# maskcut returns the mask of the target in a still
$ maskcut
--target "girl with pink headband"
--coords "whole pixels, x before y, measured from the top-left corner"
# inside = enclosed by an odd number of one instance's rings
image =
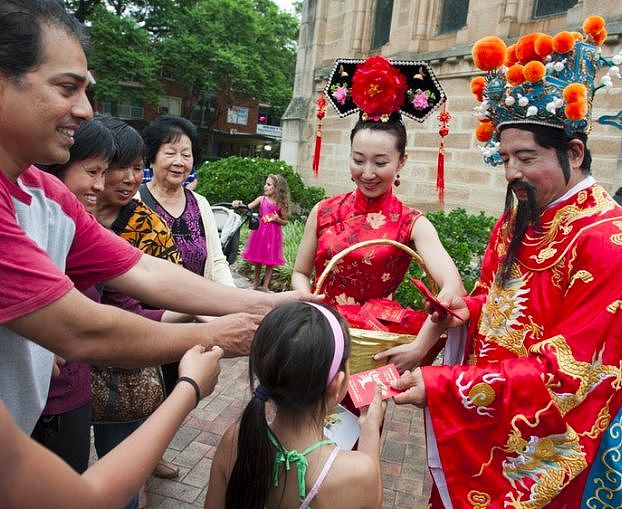
[[[205,509],[226,508],[263,509],[277,507],[283,509],[343,507],[357,509],[381,507],[382,487],[380,468],[380,428],[385,408],[378,391],[374,400],[359,418],[361,432],[357,451],[342,450],[324,436],[323,427],[325,416],[346,394],[348,375],[347,362],[350,351],[350,338],[346,322],[331,307],[307,302],[297,302],[279,306],[266,315],[256,332],[251,348],[249,367],[253,395],[242,416],[241,421],[227,429],[213,459]],[[266,415],[266,405],[269,399],[274,406],[274,418],[269,424]]]

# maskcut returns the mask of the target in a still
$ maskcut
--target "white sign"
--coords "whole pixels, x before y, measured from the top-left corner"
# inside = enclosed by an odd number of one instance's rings
[[[255,133],[279,139],[283,138],[282,137],[282,127],[278,126],[269,125],[261,124],[257,124],[257,129]]]

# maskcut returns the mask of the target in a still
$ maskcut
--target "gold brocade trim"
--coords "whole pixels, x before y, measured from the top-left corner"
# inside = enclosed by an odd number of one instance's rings
[[[552,355],[557,361],[560,371],[564,374],[578,380],[579,385],[575,393],[563,392],[558,393],[554,389],[557,384],[547,383],[547,387],[552,399],[558,407],[562,415],[566,414],[585,400],[586,396],[596,387],[607,379],[614,378],[611,382],[614,388],[622,386],[622,364],[618,367],[601,363],[603,351],[597,352],[591,362],[580,361],[575,358],[571,349],[562,335],[557,335],[541,341],[528,348],[531,354]]]
[[[584,231],[608,222],[620,223],[619,217],[609,217],[592,222],[577,229],[575,223],[584,219],[604,214],[614,209],[616,205],[601,186],[595,185],[592,193],[594,204],[585,208],[579,206],[585,202],[588,196],[588,190],[581,191],[578,196],[577,202],[567,205],[558,210],[552,219],[543,224],[541,230],[545,233],[536,237],[526,236],[523,243],[525,249],[537,251],[539,246],[543,246],[543,250],[537,254],[531,255],[528,259],[536,261],[535,266],[531,266],[527,263],[519,260],[519,263],[530,270],[539,271],[548,269],[557,263]],[[556,253],[552,254],[554,248]]]
[[[498,345],[513,353],[518,357],[523,358],[527,356],[527,350],[524,345],[526,338],[530,337],[534,340],[538,340],[542,334],[542,327],[534,322],[532,316],[525,316],[526,305],[530,291],[529,284],[532,274],[521,274],[518,266],[514,264],[511,271],[509,279],[500,284],[496,283],[492,285],[481,313],[478,329],[483,338],[479,354],[480,357],[485,357],[486,343]]]
[[[616,464],[622,456],[622,419],[611,425],[608,432],[613,441],[616,445],[606,450],[600,455],[600,463],[606,467],[602,477],[596,477],[592,480],[596,487],[594,490],[594,495],[586,500],[583,507],[590,509],[604,509],[613,508],[610,501],[619,500],[620,495],[615,495],[622,490],[622,473]]]
[[[547,260],[553,257],[557,253],[557,249],[549,247],[547,247],[539,252],[538,255],[533,255],[529,258],[534,259],[535,259],[537,263],[543,263]]]
[[[610,239],[612,243],[618,246],[622,245],[622,234],[614,234],[612,235],[611,235]]]
[[[607,311],[613,314],[615,314],[618,310],[622,308],[622,300],[616,300],[607,306]]]
[[[581,280],[584,283],[590,283],[594,281],[594,277],[589,271],[583,270],[579,270],[571,277],[569,283],[568,288],[570,289],[577,280]]]
[[[489,494],[475,490],[471,490],[467,495],[467,500],[469,504],[471,504],[472,509],[486,509],[490,504],[492,500]]]
[[[611,415],[609,410],[609,406],[613,397],[613,393],[608,399],[605,405],[599,412],[590,430],[579,434],[580,437],[587,437],[591,439],[595,438],[606,430],[610,423],[611,419]]]
[[[474,385],[470,390],[468,394],[468,397],[475,406],[488,406],[496,399],[496,394],[494,390],[490,384],[483,382],[481,382]]]

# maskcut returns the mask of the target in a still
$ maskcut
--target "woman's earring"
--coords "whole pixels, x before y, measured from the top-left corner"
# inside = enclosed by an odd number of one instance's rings
[[[401,183],[400,181],[400,177],[399,172],[396,176],[394,183],[395,187],[399,187]]]

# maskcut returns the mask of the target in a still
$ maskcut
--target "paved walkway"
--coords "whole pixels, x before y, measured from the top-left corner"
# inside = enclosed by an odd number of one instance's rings
[[[179,479],[169,480],[151,478],[148,487],[151,509],[195,509],[203,506],[212,458],[220,438],[229,425],[237,420],[250,396],[248,385],[248,363],[246,358],[223,360],[219,382],[213,394],[202,401],[198,408],[194,410],[175,436],[165,454],[165,458],[180,467]],[[384,483],[384,496],[383,509],[418,509],[426,506],[430,483],[426,467],[422,417],[421,411],[415,408],[397,407],[391,403],[387,409],[382,441],[382,467]]]
[[[225,430],[239,418],[250,396],[248,385],[248,358],[223,359],[220,378],[214,392],[200,403],[199,407],[192,412],[175,436],[163,457],[180,467],[180,477],[174,480],[151,478],[148,484],[149,509],[178,509],[203,508],[212,459],[220,439]],[[397,407],[391,402],[387,409],[383,433],[381,454],[384,488],[383,509],[417,509],[426,507],[430,486],[430,480],[426,467],[422,412],[414,407]],[[243,287],[248,286],[248,281],[236,275],[236,284]]]

